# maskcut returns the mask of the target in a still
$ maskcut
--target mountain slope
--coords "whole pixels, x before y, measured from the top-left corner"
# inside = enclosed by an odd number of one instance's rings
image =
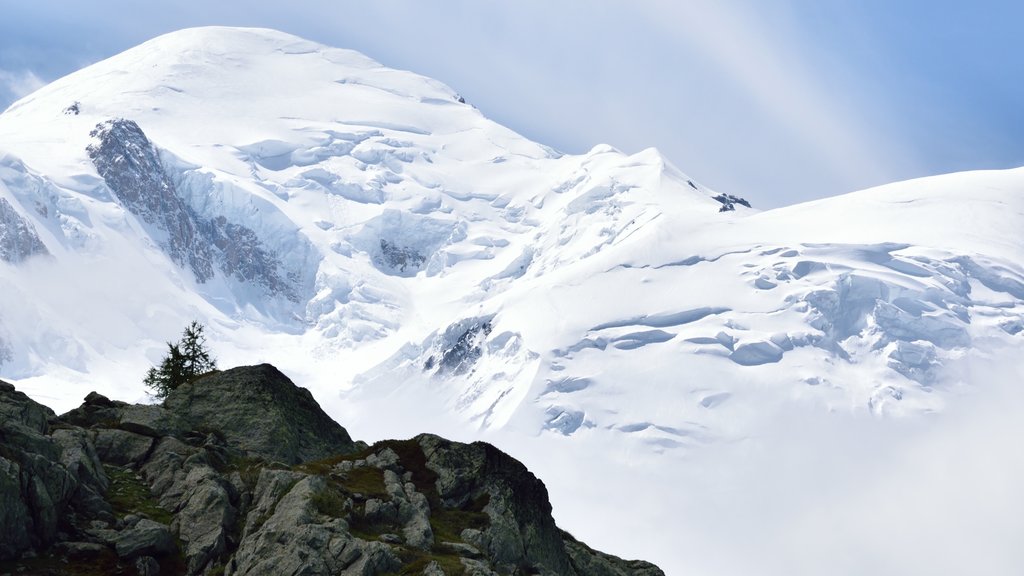
[[[59,80],[12,105],[0,121],[0,374],[57,410],[70,409],[93,387],[112,397],[139,400],[141,376],[164,350],[163,342],[194,317],[206,323],[216,352],[228,365],[270,361],[309,383],[323,405],[359,437],[411,436],[425,429],[515,447],[543,478],[565,476],[551,485],[571,530],[599,530],[579,512],[592,502],[564,470],[598,456],[620,467],[604,491],[642,467],[658,488],[705,447],[740,444],[758,436],[758,422],[780,405],[843,413],[909,415],[935,413],[960,396],[968,382],[960,364],[1017,347],[1024,329],[1024,247],[1015,239],[1024,222],[1024,170],[956,174],[902,183],[778,210],[757,213],[741,199],[714,193],[675,168],[653,149],[629,155],[601,145],[582,155],[559,154],[488,120],[452,90],[428,78],[382,66],[357,53],[326,47],[268,29],[200,28],[169,34]],[[638,501],[636,539],[621,544],[623,553],[681,567],[652,520],[680,502]]]
[[[263,364],[207,374],[172,391],[163,405],[131,405],[91,393],[81,407],[59,417],[0,380],[0,432],[3,436],[0,517],[6,530],[0,532],[0,559],[14,572],[52,575],[161,573],[166,574],[435,574],[521,572],[550,575],[663,575],[660,569],[643,561],[627,561],[591,550],[555,527],[544,485],[517,461],[486,443],[460,444],[430,435],[368,446],[352,442],[344,428],[329,419],[305,389],[296,386],[273,367]]]

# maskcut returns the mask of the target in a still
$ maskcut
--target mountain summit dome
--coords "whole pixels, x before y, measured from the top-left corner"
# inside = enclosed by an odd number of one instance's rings
[[[552,497],[581,537],[602,546],[618,538],[593,517],[615,517],[613,494],[628,494],[640,518],[628,555],[662,560],[679,545],[661,527],[684,516],[675,484],[690,455],[706,446],[741,445],[773,407],[898,417],[938,412],[964,388],[962,362],[1018,347],[1024,327],[1024,249],[1016,239],[1024,225],[1024,170],[962,173],[900,183],[762,213],[741,198],[708,189],[652,149],[630,154],[601,144],[582,154],[563,154],[498,125],[438,81],[380,65],[365,56],[261,29],[199,28],[168,34],[56,81],[0,113],[0,376],[61,411],[72,407],[91,389],[117,399],[138,400],[143,373],[190,320],[203,322],[216,357],[234,365],[272,363],[306,383],[326,411],[360,439],[409,436],[431,429],[474,438],[485,435],[522,448],[530,468],[552,481]],[[584,496],[600,487],[602,504]]]

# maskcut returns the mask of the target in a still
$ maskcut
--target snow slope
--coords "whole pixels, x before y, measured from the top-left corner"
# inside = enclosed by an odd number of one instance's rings
[[[451,89],[433,80],[382,66],[359,53],[326,47],[271,30],[200,27],[163,36],[48,85],[0,114],[0,257],[0,358],[0,375],[59,411],[76,406],[90,389],[131,401],[142,397],[141,375],[192,317],[206,323],[222,365],[270,361],[305,386],[357,437],[369,440],[433,430],[464,439],[484,437],[508,448],[549,482],[559,521],[608,551],[652,559],[672,573],[692,568],[663,527],[685,515],[689,500],[669,498],[680,471],[713,447],[745,445],[778,412],[913,416],[941,411],[972,388],[962,363],[1017,348],[1024,327],[1024,249],[1016,232],[1024,226],[1024,170],[956,174],[902,183],[768,212],[754,211],[691,180],[652,149],[631,156],[602,145],[583,155],[563,155],[489,121]],[[626,512],[606,498],[624,491],[640,493]],[[613,534],[589,520],[609,513],[619,519]]]

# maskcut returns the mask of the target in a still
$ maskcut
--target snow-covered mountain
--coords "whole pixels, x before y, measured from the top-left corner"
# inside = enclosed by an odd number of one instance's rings
[[[671,573],[688,565],[667,546],[663,520],[678,519],[686,506],[647,494],[620,517],[638,538],[619,542],[587,521],[587,514],[614,513],[618,505],[593,501],[643,473],[637,486],[666,487],[695,451],[748,439],[768,406],[795,405],[818,411],[910,415],[940,411],[969,384],[960,361],[1018,347],[1024,327],[1024,170],[964,173],[907,182],[763,213],[736,197],[717,193],[677,170],[653,148],[630,156],[603,144],[582,155],[561,154],[488,120],[453,90],[431,79],[385,67],[358,53],[327,47],[271,30],[201,27],[162,36],[48,85],[0,113],[0,375],[59,412],[77,405],[89,390],[132,401],[142,397],[141,376],[192,318],[205,322],[222,365],[270,361],[315,392],[331,413],[360,439],[430,430],[506,443],[550,484],[559,521],[611,552],[653,559]],[[579,485],[596,460],[617,470],[589,489]]]

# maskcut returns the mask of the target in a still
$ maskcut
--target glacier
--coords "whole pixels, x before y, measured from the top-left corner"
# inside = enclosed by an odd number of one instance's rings
[[[1013,352],[1024,335],[1024,170],[968,172],[904,182],[780,209],[757,211],[745,199],[706,188],[652,149],[629,155],[602,144],[583,154],[563,154],[499,126],[438,81],[386,67],[362,55],[269,30],[212,27],[173,32],[65,77],[16,102],[0,115],[0,376],[59,412],[75,407],[92,390],[131,402],[146,398],[140,379],[171,337],[193,318],[203,321],[222,366],[270,362],[310,387],[327,410],[361,440],[431,431],[462,439],[486,438],[518,456],[550,484],[559,523],[610,552],[652,559],[673,574],[687,568],[663,527],[680,522],[679,536],[696,530],[684,518],[697,504],[673,491],[710,482],[687,468],[761,439],[765,420],[793,411],[812,420],[830,414],[857,422],[917,421],[943,412],[979,386],[963,367]],[[622,542],[594,518],[617,517],[635,537]],[[608,494],[632,493],[634,520],[625,520]]]

